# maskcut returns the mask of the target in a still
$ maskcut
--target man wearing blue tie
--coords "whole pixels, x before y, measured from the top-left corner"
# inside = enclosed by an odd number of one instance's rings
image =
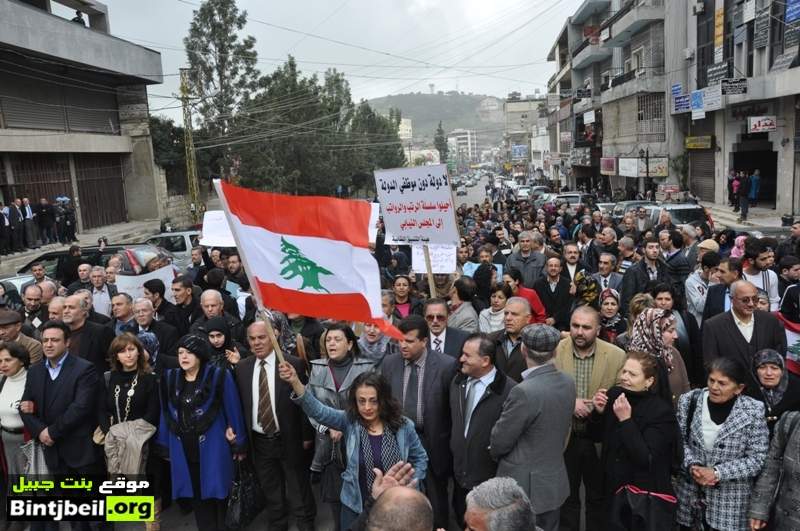
[[[28,248],[39,248],[38,239],[38,232],[36,223],[34,219],[36,215],[31,206],[28,198],[26,197],[22,200],[23,228],[24,226],[25,246]]]

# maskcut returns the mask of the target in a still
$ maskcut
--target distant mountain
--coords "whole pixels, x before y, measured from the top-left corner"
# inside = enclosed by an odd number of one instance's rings
[[[478,142],[481,149],[496,146],[502,141],[503,131],[503,100],[492,96],[468,94],[451,91],[446,93],[441,92],[433,94],[425,93],[415,93],[387,96],[369,100],[370,106],[380,113],[388,113],[390,108],[399,108],[403,118],[410,118],[412,122],[413,139],[415,146],[432,147],[435,133],[440,120],[446,133],[458,128],[473,129],[477,131]]]

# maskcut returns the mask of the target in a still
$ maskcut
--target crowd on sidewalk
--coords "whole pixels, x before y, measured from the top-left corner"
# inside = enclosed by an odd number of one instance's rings
[[[38,204],[32,204],[27,197],[14,199],[7,205],[0,204],[0,255],[7,255],[53,243],[67,244],[77,241],[76,234],[76,211],[69,198],[64,196],[55,197],[55,203],[51,203],[45,198],[41,198]]]
[[[655,227],[642,208],[617,221],[585,204],[538,211],[502,188],[494,199],[456,209],[461,235],[454,274],[429,277],[411,269],[410,248],[385,244],[382,226],[372,250],[380,271],[385,319],[396,326],[403,339],[389,338],[373,323],[347,323],[256,309],[247,274],[236,248],[193,249],[192,264],[169,284],[149,279],[140,299],[114,286],[116,261],[89,264],[77,259],[49,279],[42,270],[22,289],[20,307],[0,309],[0,421],[6,477],[20,473],[19,449],[31,439],[40,445],[50,474],[146,473],[155,483],[159,511],[174,500],[193,512],[197,530],[224,529],[232,483],[243,466],[253,471],[261,493],[266,524],[270,530],[313,530],[320,505],[331,512],[337,529],[426,530],[436,529],[581,531],[585,530],[700,529],[719,531],[799,528],[797,482],[800,442],[800,221],[783,241],[712,230],[710,224],[676,226],[666,213]],[[31,529],[55,529],[54,524],[33,521]]]

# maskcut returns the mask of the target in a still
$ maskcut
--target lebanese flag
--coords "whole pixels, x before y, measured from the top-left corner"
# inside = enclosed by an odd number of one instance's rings
[[[796,323],[788,319],[781,312],[775,312],[774,314],[785,328],[787,344],[787,351],[785,355],[786,368],[793,373],[800,376],[800,323]]]
[[[215,185],[244,265],[254,288],[264,306],[287,313],[295,313],[311,317],[326,317],[346,321],[375,323],[385,333],[400,340],[404,336],[384,318],[381,302],[380,277],[377,263],[369,249],[369,231],[372,208],[369,202],[310,196],[293,196],[254,191],[216,180]]]

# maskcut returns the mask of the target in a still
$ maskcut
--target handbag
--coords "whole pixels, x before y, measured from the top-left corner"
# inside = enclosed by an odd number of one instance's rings
[[[617,490],[612,499],[611,510],[609,521],[608,531],[672,531],[674,523],[674,515],[677,505],[677,500],[673,495],[651,492],[642,490],[632,485],[624,485]]]
[[[35,440],[31,440],[20,446],[20,450],[17,454],[19,468],[26,475],[49,475],[49,469],[46,463],[42,444]]]
[[[254,519],[265,507],[265,498],[252,467],[243,463],[243,461],[236,461],[236,473],[228,500],[225,518],[225,527],[231,530],[244,528],[250,524]]]

